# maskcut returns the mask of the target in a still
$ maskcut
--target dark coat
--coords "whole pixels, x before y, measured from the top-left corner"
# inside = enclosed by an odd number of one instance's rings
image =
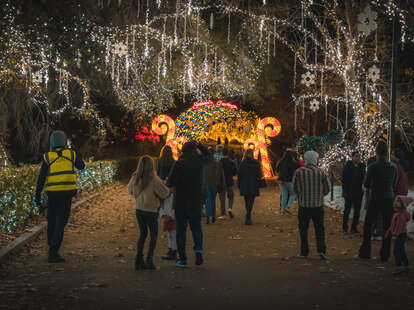
[[[299,162],[290,162],[287,160],[283,160],[278,163],[276,171],[279,173],[279,178],[278,176],[279,181],[286,182],[292,182],[293,175],[296,170],[296,169],[300,168]]]
[[[365,175],[366,167],[364,163],[359,163],[358,167],[360,184],[353,184],[353,181],[354,165],[351,159],[345,165],[342,171],[342,193],[343,197],[350,198],[350,197],[361,196],[361,198],[363,194],[363,190],[362,187]],[[354,193],[353,190],[355,191],[355,187],[359,191]]]
[[[230,187],[234,185],[234,183],[233,176],[237,175],[237,169],[236,165],[234,161],[227,157],[223,157],[221,160],[223,167],[225,179],[226,187]]]
[[[239,167],[238,176],[238,184],[241,196],[259,196],[260,192],[259,191],[259,182],[263,175],[260,162],[258,160],[250,158],[245,158],[241,163]]]
[[[373,200],[394,199],[394,195],[393,188],[396,182],[397,176],[397,170],[396,166],[392,163],[384,159],[379,159],[368,167],[364,183],[364,186],[370,190],[370,198]]]
[[[166,180],[169,175],[172,168],[174,164],[174,162],[171,163],[171,165],[167,165],[161,164],[159,159],[157,160],[156,169],[157,174],[162,180]]]
[[[188,154],[183,154],[172,168],[167,181],[167,187],[175,187],[175,200],[174,204],[175,208],[200,208],[202,204],[204,195],[203,190],[203,173],[204,165],[208,162],[206,157],[209,153],[208,150],[200,145],[199,148],[204,155],[200,155],[195,152]]]

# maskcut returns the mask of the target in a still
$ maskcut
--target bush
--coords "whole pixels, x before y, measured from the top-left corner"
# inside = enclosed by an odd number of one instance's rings
[[[41,165],[31,165],[17,168],[3,168],[0,172],[0,230],[11,232],[26,224],[31,217],[38,214],[38,210],[34,201],[37,179]],[[96,189],[106,184],[111,183],[117,171],[118,163],[114,161],[102,161],[98,162],[87,162],[84,170],[77,172],[78,192],[91,191]],[[42,200],[46,198],[44,194]]]

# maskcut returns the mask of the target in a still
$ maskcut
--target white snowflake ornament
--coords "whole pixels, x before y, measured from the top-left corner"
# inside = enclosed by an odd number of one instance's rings
[[[308,87],[314,84],[315,84],[315,75],[309,71],[308,71],[300,76],[302,77],[301,83],[307,86]]]
[[[358,31],[362,32],[364,35],[368,35],[377,28],[377,21],[376,23],[377,17],[377,13],[371,9],[372,8],[368,5],[358,16]]]
[[[121,57],[126,56],[128,52],[128,48],[127,47],[124,43],[120,42],[114,46],[114,52],[117,56]]]
[[[313,112],[317,112],[315,111],[319,110],[319,106],[320,104],[318,100],[314,99],[310,102],[310,108],[309,106],[310,110],[312,110]]]
[[[375,65],[374,65],[368,69],[368,77],[371,81],[376,82],[380,77],[380,69]]]
[[[42,83],[43,81],[43,76],[41,72],[40,71],[35,73],[34,73],[32,77],[32,81],[33,83],[38,85]]]

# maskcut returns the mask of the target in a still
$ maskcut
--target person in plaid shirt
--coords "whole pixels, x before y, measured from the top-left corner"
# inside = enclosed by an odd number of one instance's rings
[[[319,155],[314,151],[308,151],[304,154],[304,158],[306,166],[300,168],[295,171],[292,182],[293,182],[293,191],[297,194],[299,206],[298,217],[299,227],[301,242],[301,251],[298,257],[301,258],[305,258],[309,255],[308,236],[308,231],[309,223],[311,219],[314,225],[316,237],[318,253],[321,259],[326,259],[326,248],[325,241],[324,220],[323,199],[329,192],[330,184],[327,176],[321,169],[317,167]]]

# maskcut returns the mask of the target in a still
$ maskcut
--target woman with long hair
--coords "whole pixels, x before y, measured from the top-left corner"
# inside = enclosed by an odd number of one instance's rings
[[[140,158],[136,171],[132,175],[128,185],[128,191],[136,200],[136,216],[140,231],[140,235],[137,244],[137,254],[135,262],[135,269],[155,269],[153,262],[153,256],[158,235],[158,209],[160,205],[160,200],[166,199],[171,193],[164,183],[155,173],[153,161],[151,157],[146,155]],[[146,262],[144,264],[143,255],[144,246],[148,233],[148,229],[150,232],[150,242]]]
[[[292,205],[296,198],[296,195],[293,190],[292,180],[294,172],[300,167],[300,165],[297,159],[295,152],[289,149],[287,149],[284,153],[281,160],[279,162],[276,170],[279,175],[279,184],[281,192],[281,201],[280,206],[283,214],[290,214],[288,208]]]
[[[176,260],[177,256],[176,226],[176,223],[173,205],[173,201],[174,197],[172,195],[162,203],[160,209],[160,217],[164,220],[163,225],[163,231],[167,232],[168,242],[168,251],[166,255],[162,256],[162,259],[167,260]],[[161,150],[159,159],[157,161],[157,174],[161,180],[166,181],[175,162],[173,155],[172,150],[170,146],[165,145]]]
[[[243,159],[239,166],[238,177],[238,184],[240,193],[244,198],[245,202],[246,214],[246,218],[245,225],[252,225],[251,216],[252,211],[255,198],[260,195],[260,181],[263,176],[260,162],[253,158],[253,149],[249,149],[245,151]]]

